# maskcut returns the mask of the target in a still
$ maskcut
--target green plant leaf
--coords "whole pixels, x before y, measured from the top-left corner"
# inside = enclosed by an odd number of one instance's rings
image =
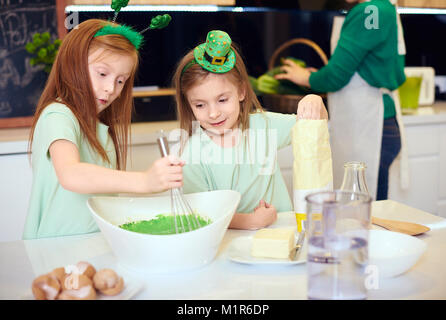
[[[40,40],[41,35],[39,34],[41,33],[35,33],[33,36],[33,40],[34,42],[38,40]]]
[[[37,33],[33,35],[33,41],[29,41],[25,46],[25,49],[30,53],[34,55],[30,60],[30,65],[34,66],[37,65],[43,65],[45,69],[48,73],[51,68],[57,55],[58,50],[62,42],[59,38],[51,42],[51,36],[49,32],[45,32],[41,34]]]
[[[33,42],[36,47],[37,49],[37,47],[41,47],[43,44],[42,40],[39,38],[33,40],[35,41]]]
[[[41,48],[38,53],[38,57],[43,58],[47,56],[47,50],[45,48]]]
[[[50,34],[49,32],[45,32],[41,35],[41,39],[44,41],[46,41],[50,40]]]
[[[25,50],[26,48],[27,52],[32,53],[34,53],[36,49],[36,48],[32,42],[28,42],[25,47]]]

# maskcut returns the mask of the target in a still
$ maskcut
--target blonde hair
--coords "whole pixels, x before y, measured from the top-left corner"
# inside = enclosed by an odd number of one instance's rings
[[[117,162],[117,169],[125,169],[130,132],[131,115],[133,108],[133,100],[132,91],[135,74],[138,67],[139,54],[135,47],[128,39],[121,35],[111,34],[94,37],[97,31],[106,25],[117,25],[107,21],[98,19],[91,19],[79,24],[77,28],[68,33],[64,38],[56,58],[44,90],[38,102],[31,129],[29,141],[29,150],[31,150],[34,132],[37,122],[44,109],[51,103],[59,101],[66,105],[76,116],[83,134],[91,146],[105,161],[110,162],[106,152],[96,137],[96,127],[98,119],[109,127],[109,133],[115,146]],[[96,100],[93,92],[88,69],[88,55],[100,48],[112,53],[131,57],[134,61],[134,67],[119,96],[103,111],[97,114]]]
[[[196,121],[195,117],[186,95],[189,90],[199,82],[206,78],[211,72],[206,70],[196,63],[193,63],[194,59],[193,50],[191,50],[181,59],[177,66],[173,79],[173,86],[176,90],[176,96],[177,112],[180,123],[180,128],[187,131],[188,135],[192,136],[192,121]],[[245,94],[244,100],[240,102],[240,108],[239,121],[242,131],[249,128],[249,114],[257,112],[263,112],[263,109],[254,92],[250,84],[246,68],[242,58],[233,44],[231,47],[234,51],[236,56],[236,63],[233,69],[220,75],[227,77],[239,90],[244,90]],[[185,69],[187,64],[191,65]]]

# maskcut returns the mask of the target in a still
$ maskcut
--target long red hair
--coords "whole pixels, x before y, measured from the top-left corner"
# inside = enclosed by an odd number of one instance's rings
[[[109,126],[109,133],[116,148],[117,169],[125,169],[130,135],[131,114],[133,109],[133,101],[132,92],[134,79],[139,59],[138,52],[131,42],[121,35],[106,35],[94,37],[97,31],[110,22],[98,19],[91,19],[79,24],[77,28],[68,33],[64,38],[60,48],[43,92],[38,102],[34,117],[29,139],[29,150],[31,150],[34,132],[37,122],[45,107],[54,102],[60,102],[66,105],[71,110],[78,120],[81,129],[85,137],[93,149],[106,161],[110,162],[105,150],[97,139],[96,130],[98,120]],[[88,69],[88,57],[90,52],[100,48],[115,54],[131,56],[134,60],[134,67],[119,97],[114,100],[105,110],[98,114],[95,96],[93,92]]]

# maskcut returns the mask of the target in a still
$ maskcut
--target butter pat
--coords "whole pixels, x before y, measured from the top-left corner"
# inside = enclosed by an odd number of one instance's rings
[[[269,229],[265,228],[258,231],[254,234],[252,244],[251,250],[251,254],[253,257],[274,258],[278,258],[285,259],[289,258],[290,250],[294,247],[295,233],[294,229],[288,228],[279,228]]]

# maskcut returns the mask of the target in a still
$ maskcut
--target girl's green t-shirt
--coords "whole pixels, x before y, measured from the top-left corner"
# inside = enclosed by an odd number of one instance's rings
[[[110,168],[116,168],[116,156],[114,144],[108,132],[108,126],[98,122],[97,127],[97,135],[100,142],[106,151],[111,163],[104,161],[99,155],[95,153],[82,133],[77,119],[68,107],[60,103],[52,103],[45,108],[38,120],[34,133],[31,158],[32,164],[33,179],[28,211],[22,239],[30,239],[81,234],[95,232],[99,230],[87,206],[87,200],[92,194],[80,194],[66,190],[60,185],[50,158],[49,147],[54,141],[62,139],[70,141],[77,146],[80,156],[80,161]]]
[[[207,135],[201,127],[191,136],[185,145],[184,151],[181,157],[187,163],[183,168],[184,193],[190,193],[217,190],[234,190],[241,193],[241,200],[237,209],[237,213],[252,213],[262,199],[269,203],[274,205],[278,212],[293,210],[290,196],[278,164],[277,150],[291,144],[291,130],[296,122],[296,114],[284,114],[269,112],[260,112],[249,115],[249,130],[244,130],[242,138],[236,146],[225,148],[218,145]]]

